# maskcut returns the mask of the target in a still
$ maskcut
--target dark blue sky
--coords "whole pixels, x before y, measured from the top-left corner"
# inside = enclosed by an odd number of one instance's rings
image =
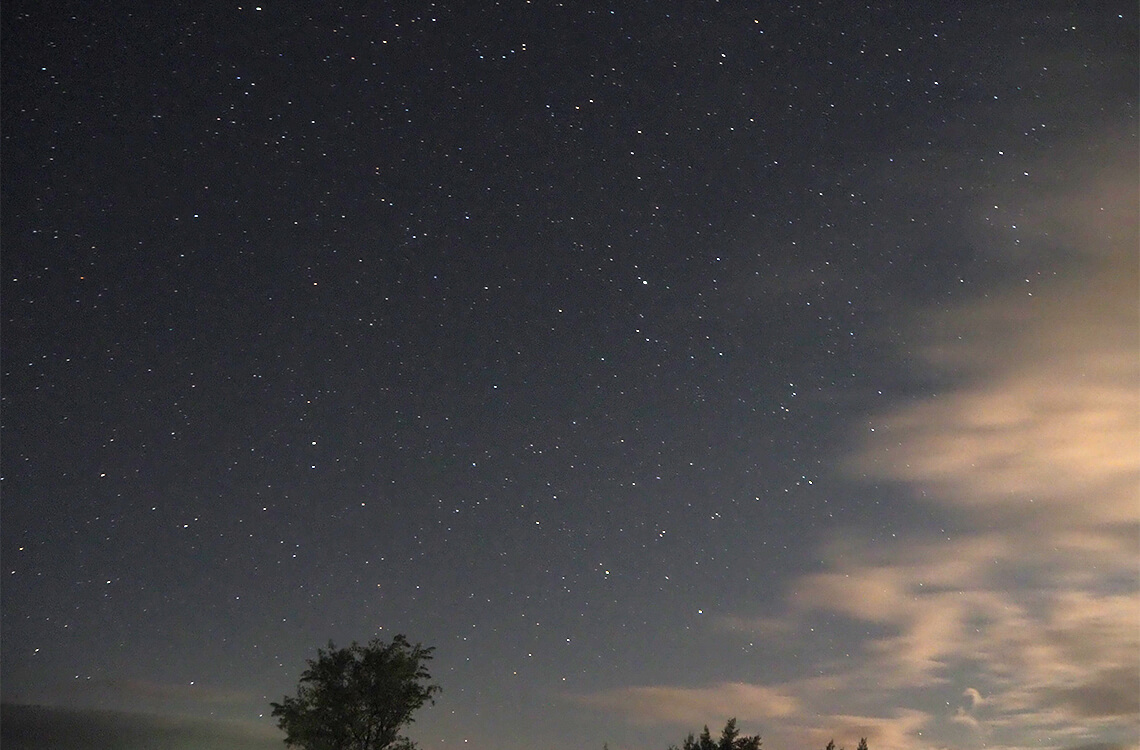
[[[1123,3],[802,4],[392,3],[308,8],[293,4],[10,4],[3,11],[3,700],[241,722],[254,737],[271,733],[268,704],[290,690],[317,646],[401,633],[438,649],[433,671],[445,691],[410,733],[425,747],[661,748],[734,714],[773,749],[869,736],[873,748],[1062,747],[1136,740],[1137,588],[1136,499],[1136,6]]]

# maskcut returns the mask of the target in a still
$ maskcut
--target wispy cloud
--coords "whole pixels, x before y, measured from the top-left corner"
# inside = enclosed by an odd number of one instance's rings
[[[85,748],[89,750],[149,750],[153,748],[194,748],[200,750],[268,750],[282,747],[282,735],[271,726],[247,721],[229,721],[205,718],[200,719],[139,713],[3,704],[0,733],[4,747],[19,750],[35,748]]]
[[[721,716],[729,706],[733,716],[743,721],[756,721],[792,715],[801,708],[796,699],[776,689],[765,686],[735,682],[728,682],[704,687],[692,688],[664,686],[638,686],[621,688],[578,697],[579,702],[624,714],[635,721],[651,723],[666,722],[683,726],[696,727]]]
[[[631,716],[664,718],[666,713],[695,725],[728,711],[761,719],[781,717],[786,730],[815,742],[832,733],[873,737],[876,750],[986,745],[990,747],[1129,745],[1140,733],[1140,600],[1137,576],[1140,530],[1140,328],[1136,181],[1134,173],[1088,180],[1071,193],[1018,206],[1018,253],[1031,253],[1034,244],[1070,253],[1064,272],[1035,275],[951,310],[940,310],[929,324],[925,362],[956,385],[925,400],[900,405],[875,416],[876,429],[854,438],[845,468],[855,479],[895,484],[950,519],[952,528],[935,537],[912,534],[884,549],[857,548],[839,538],[829,541],[829,568],[791,581],[783,613],[756,620],[730,613],[719,620],[720,631],[765,633],[791,642],[813,622],[854,622],[865,636],[849,660],[818,665],[824,676],[772,685],[718,685],[705,688],[641,687],[618,690],[590,699]]]
[[[1136,589],[1137,531],[1140,520],[1140,338],[1138,334],[1136,180],[1104,179],[1022,217],[1025,233],[1065,244],[1073,250],[1072,270],[1061,277],[1038,280],[950,312],[927,356],[933,366],[958,372],[962,384],[955,390],[880,416],[881,427],[854,452],[848,468],[872,479],[905,483],[948,511],[964,529],[955,540],[916,540],[903,554],[870,562],[849,557],[832,571],[802,580],[796,604],[886,623],[896,634],[867,643],[869,656],[902,686],[950,680],[970,670],[992,693],[973,713],[979,726],[1029,731],[1120,724],[1136,727],[1140,706],[1140,602]]]

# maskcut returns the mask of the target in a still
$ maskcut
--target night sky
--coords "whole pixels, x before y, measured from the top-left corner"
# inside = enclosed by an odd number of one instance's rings
[[[1137,228],[1137,8],[1134,2],[885,3],[599,2],[297,3],[7,2],[2,15],[2,699],[68,710],[69,717],[197,737],[198,747],[280,747],[268,703],[290,692],[317,647],[402,634],[437,649],[431,670],[444,691],[408,731],[424,748],[656,750],[734,715],[771,750],[869,742],[873,749],[1135,747],[1140,741],[1140,291]]]

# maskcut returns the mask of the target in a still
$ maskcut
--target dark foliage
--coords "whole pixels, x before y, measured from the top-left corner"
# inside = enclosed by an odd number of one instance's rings
[[[431,677],[426,666],[434,649],[410,644],[403,635],[397,635],[390,644],[376,639],[363,647],[354,642],[349,648],[336,649],[331,641],[326,649],[318,649],[317,659],[308,661],[308,667],[301,676],[296,697],[285,697],[282,703],[271,703],[280,728],[286,733],[285,744],[308,750],[409,750],[416,745],[400,734],[401,728],[413,721],[411,715],[426,703],[432,702],[440,687],[429,683]]]
[[[761,744],[761,736],[741,736],[736,724],[736,718],[728,720],[718,740],[714,740],[707,725],[704,728],[700,736],[696,738],[691,734],[684,741],[680,750],[760,750]],[[677,750],[676,746],[671,746],[669,750]]]
[[[857,750],[869,750],[866,738],[861,738],[857,747]],[[825,748],[825,750],[835,750],[835,744],[832,739]],[[841,747],[840,750],[844,750]]]

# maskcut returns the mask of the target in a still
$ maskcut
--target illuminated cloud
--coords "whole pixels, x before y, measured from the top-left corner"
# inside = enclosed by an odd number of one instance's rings
[[[949,512],[956,531],[938,539],[916,538],[885,554],[837,554],[830,570],[798,579],[789,602],[793,617],[839,615],[883,626],[888,634],[864,640],[864,662],[850,674],[879,674],[878,685],[905,699],[903,690],[964,683],[967,705],[949,707],[947,719],[985,736],[996,746],[1046,734],[1061,747],[1097,738],[1099,732],[1135,734],[1140,711],[1140,608],[1135,567],[1140,516],[1140,367],[1135,180],[1101,179],[1072,196],[1021,212],[1019,222],[1029,240],[1071,247],[1070,272],[1038,279],[942,314],[938,336],[925,353],[932,369],[954,374],[958,385],[937,396],[882,413],[850,458],[847,469],[858,476],[914,488],[914,497]]]
[[[84,748],[91,750],[149,750],[155,748],[192,748],[196,750],[275,750],[282,747],[283,736],[275,728],[249,721],[228,721],[215,718],[192,718],[130,712],[107,711],[3,704],[0,737],[4,747],[17,749],[53,747]]]
[[[901,710],[888,717],[858,716],[850,715],[834,715],[827,718],[828,726],[816,728],[807,733],[812,747],[824,747],[828,741],[834,739],[838,745],[848,747],[843,744],[851,739],[866,738],[870,747],[880,750],[902,750],[915,747],[915,738],[921,735],[922,729],[928,724],[929,716],[923,712],[911,710]],[[782,743],[786,747],[790,743]]]
[[[1140,521],[1140,334],[1136,183],[1133,176],[1094,179],[1072,193],[1048,201],[1024,202],[1018,212],[1019,254],[1044,246],[1069,248],[1066,269],[998,290],[927,320],[926,363],[953,384],[942,392],[873,416],[874,428],[855,440],[845,468],[858,479],[898,485],[951,520],[953,528],[935,537],[913,533],[885,548],[856,547],[851,533],[827,541],[828,568],[790,581],[784,613],[752,619],[728,613],[717,618],[717,631],[772,638],[811,651],[803,634],[811,623],[849,623],[860,636],[851,658],[818,661],[815,677],[772,686],[727,684],[700,689],[644,687],[613,691],[590,700],[641,719],[669,719],[696,726],[729,710],[752,719],[781,718],[773,735],[789,744],[866,736],[876,750],[946,747],[1128,747],[1140,729],[1140,604],[1136,567]]]
[[[742,721],[756,721],[787,716],[799,710],[798,701],[776,689],[758,685],[732,682],[728,682],[704,687],[690,688],[663,686],[640,686],[621,688],[584,696],[577,699],[582,703],[626,715],[634,721],[650,723],[665,722],[692,727],[698,727],[718,717],[735,717]]]

